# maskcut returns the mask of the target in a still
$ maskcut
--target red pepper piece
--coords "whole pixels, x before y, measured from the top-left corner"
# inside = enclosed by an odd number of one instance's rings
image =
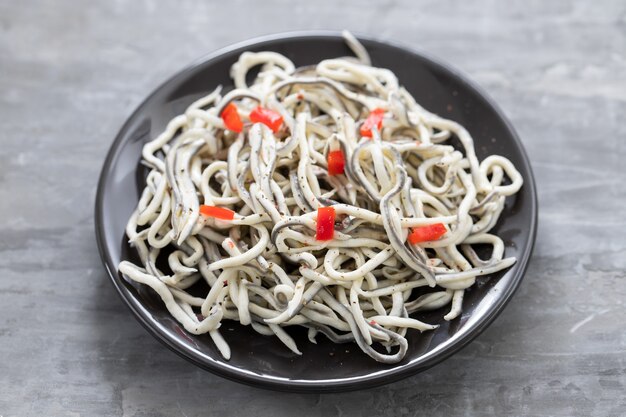
[[[375,127],[379,132],[382,127],[382,123],[385,112],[384,109],[377,108],[372,110],[369,115],[360,128],[360,132],[362,136],[367,137],[372,137],[372,131]]]
[[[204,205],[200,205],[200,212],[203,216],[216,218],[223,220],[233,220],[235,213],[231,210],[225,208],[214,206]]]
[[[243,129],[243,124],[239,115],[237,107],[234,103],[229,103],[224,109],[221,114],[221,118],[222,118],[227,129],[235,132],[240,133]]]
[[[327,160],[328,164],[328,171],[329,175],[339,175],[344,173],[345,163],[345,158],[342,150],[338,150],[328,152]]]
[[[332,240],[334,236],[334,226],[336,213],[334,207],[320,207],[317,211],[317,222],[316,239],[320,241],[325,241]]]
[[[408,236],[408,241],[412,244],[416,244],[422,242],[438,240],[440,238],[447,232],[447,230],[443,223],[437,223],[435,224],[429,225],[421,227],[413,228],[411,232]]]
[[[258,106],[250,112],[250,120],[254,123],[262,123],[269,127],[273,132],[277,132],[280,128],[283,122],[283,119],[281,115],[275,111]]]

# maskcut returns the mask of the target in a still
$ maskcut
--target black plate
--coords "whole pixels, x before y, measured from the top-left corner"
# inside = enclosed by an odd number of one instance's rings
[[[371,56],[374,65],[389,68],[424,107],[464,125],[473,136],[480,160],[493,153],[507,156],[522,174],[525,182],[519,194],[508,200],[496,231],[506,242],[506,256],[515,256],[518,260],[512,269],[483,280],[466,292],[462,316],[449,323],[442,320],[443,310],[415,316],[425,321],[442,325],[434,332],[408,331],[409,350],[403,361],[392,366],[379,364],[361,352],[356,345],[335,345],[319,335],[317,346],[308,342],[305,332],[290,328],[303,356],[294,355],[275,338],[262,336],[247,328],[226,320],[222,325],[222,331],[232,350],[231,361],[223,359],[208,336],[189,335],[172,319],[158,296],[150,289],[126,281],[117,271],[117,263],[132,256],[124,234],[125,225],[138,200],[143,184],[143,170],[138,166],[142,145],[162,131],[170,119],[183,111],[193,100],[215,88],[217,84],[232,85],[228,76],[230,67],[242,52],[270,50],[284,54],[298,66],[316,63],[326,58],[350,55],[339,33],[317,32],[300,32],[263,37],[222,49],[198,61],[174,76],[154,91],[129,118],[117,136],[105,160],[98,187],[95,215],[97,240],[103,262],[118,293],[145,328],[172,350],[200,367],[225,377],[260,387],[294,391],[334,391],[364,388],[394,381],[426,369],[455,353],[485,329],[502,310],[518,286],[525,272],[535,239],[537,212],[535,185],[529,162],[515,131],[494,103],[478,88],[449,66],[406,48],[369,39],[361,39]]]

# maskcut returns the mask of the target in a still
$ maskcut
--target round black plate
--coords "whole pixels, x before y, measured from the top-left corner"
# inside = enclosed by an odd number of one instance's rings
[[[221,329],[232,350],[230,362],[223,359],[208,336],[189,335],[172,319],[158,296],[148,288],[128,282],[117,271],[118,262],[133,256],[124,233],[125,225],[138,200],[143,184],[143,171],[139,165],[142,145],[162,131],[170,119],[179,114],[195,99],[220,85],[230,86],[229,69],[242,52],[270,50],[284,54],[298,66],[313,64],[327,58],[351,55],[339,33],[319,32],[300,32],[263,37],[222,49],[198,61],[174,76],[154,91],[129,118],[117,136],[105,160],[98,187],[95,212],[97,238],[102,260],[119,294],[146,329],[176,353],[205,369],[225,377],[256,386],[283,390],[323,392],[364,388],[391,382],[429,368],[462,348],[490,324],[508,302],[523,277],[532,249],[536,232],[537,206],[534,180],[526,154],[513,128],[491,100],[473,84],[449,66],[406,48],[370,39],[361,39],[371,56],[374,65],[389,68],[425,108],[463,124],[473,136],[480,160],[493,153],[508,156],[526,180],[519,194],[507,201],[505,210],[495,231],[506,242],[506,256],[517,256],[517,263],[507,271],[483,280],[466,292],[462,316],[449,323],[443,320],[444,309],[415,316],[425,321],[442,325],[434,332],[408,331],[409,350],[403,361],[392,366],[379,364],[361,352],[356,345],[334,345],[320,334],[317,346],[309,342],[304,331],[289,329],[304,355],[294,355],[275,338],[262,336],[250,329],[228,321],[223,322]]]

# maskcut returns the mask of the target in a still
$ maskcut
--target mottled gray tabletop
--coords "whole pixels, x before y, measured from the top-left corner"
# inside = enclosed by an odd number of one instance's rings
[[[622,0],[587,2],[551,1],[429,1],[195,2],[121,1],[83,2],[51,1],[0,1],[0,416],[193,416],[197,415],[286,416],[366,415],[371,416],[505,416],[626,416],[626,170],[626,4]],[[429,371],[394,384],[361,392],[321,395],[282,394],[244,386],[199,370],[162,346],[141,327],[115,293],[100,262],[94,237],[93,208],[97,177],[106,152],[122,122],[154,87],[192,60],[216,48],[265,33],[310,28],[344,29],[411,44],[455,65],[479,83],[499,102],[521,135],[536,173],[540,204],[538,239],[529,271],[514,299],[491,327],[460,353]]]

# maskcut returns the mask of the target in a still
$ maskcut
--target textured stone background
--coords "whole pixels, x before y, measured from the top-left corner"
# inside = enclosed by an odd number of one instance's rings
[[[309,2],[249,1],[196,2],[118,1],[87,2],[51,1],[0,1],[0,416],[193,416],[197,415],[286,416],[368,415],[373,416],[531,415],[536,416],[626,416],[626,234],[626,123],[626,5],[622,0],[585,2],[553,1],[321,1]],[[270,392],[233,383],[195,368],[159,344],[137,323],[115,293],[102,268],[94,239],[93,206],[97,177],[106,152],[119,127],[141,99],[167,77],[201,55],[231,43],[266,33],[311,28],[346,29],[414,45],[455,65],[481,84],[503,107],[524,140],[537,177],[540,202],[540,225],[535,253],[526,278],[511,304],[489,329],[461,353],[421,375],[377,389],[336,395],[295,395]]]

